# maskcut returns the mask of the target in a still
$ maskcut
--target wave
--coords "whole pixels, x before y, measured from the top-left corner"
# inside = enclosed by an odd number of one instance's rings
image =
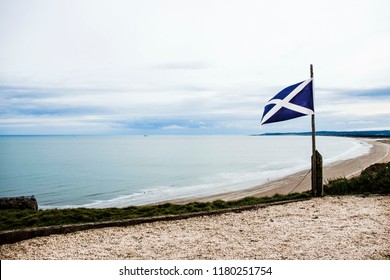
[[[207,183],[192,184],[184,185],[166,185],[146,188],[142,191],[126,195],[121,195],[111,199],[103,200],[96,200],[90,203],[79,205],[49,206],[43,206],[42,209],[57,208],[73,208],[77,207],[94,208],[125,207],[132,205],[136,206],[162,202],[170,200],[189,198],[197,198],[246,189],[254,186],[263,184],[267,182],[279,179],[284,177],[310,168],[310,162],[299,159],[286,166],[286,162],[276,161],[264,166],[254,171],[228,172],[222,172],[203,178],[202,181]],[[341,160],[345,160],[357,157],[369,153],[372,145],[362,141],[351,139],[349,148],[346,149],[336,154],[328,151],[324,152],[325,156],[324,164],[330,164]],[[322,146],[327,145],[322,142]],[[91,197],[97,194],[89,195]]]
[[[311,144],[310,137],[301,136],[247,137],[240,136],[196,137],[149,137],[145,139],[127,137],[110,139],[106,138],[89,138],[79,142],[73,140],[70,144],[63,138],[47,141],[43,138],[30,140],[41,148],[37,150],[29,149],[16,141],[12,141],[14,151],[25,150],[19,162],[14,160],[15,153],[10,148],[2,156],[15,164],[9,164],[0,175],[0,195],[24,195],[28,192],[34,194],[37,198],[41,209],[85,207],[90,208],[123,207],[131,205],[140,205],[185,198],[196,198],[246,189],[302,171],[310,168]],[[334,137],[317,137],[318,149],[323,156],[325,165],[341,160],[349,159],[369,153],[371,145],[357,139]],[[40,153],[41,149],[47,149],[46,157]],[[23,168],[19,167],[26,162],[32,162]],[[59,145],[67,147],[59,150]],[[41,155],[37,162],[37,154]],[[101,146],[108,147],[102,150]]]

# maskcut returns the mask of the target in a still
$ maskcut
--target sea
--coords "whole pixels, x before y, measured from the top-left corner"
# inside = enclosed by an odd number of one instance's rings
[[[310,168],[311,146],[311,137],[304,136],[144,136],[0,136],[0,197],[35,196],[41,209],[84,207],[91,208],[122,207],[147,204],[182,198],[194,198],[250,188]],[[371,145],[358,139],[339,137],[317,137],[317,148],[323,156],[325,166],[333,162],[352,158],[369,153]]]

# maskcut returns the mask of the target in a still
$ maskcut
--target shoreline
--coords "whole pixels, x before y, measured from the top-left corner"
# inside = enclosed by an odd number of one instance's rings
[[[91,260],[95,259],[106,260],[122,259],[149,260],[179,259],[184,260],[248,259],[301,260],[390,260],[389,232],[390,226],[389,214],[390,196],[371,195],[367,196],[352,196],[329,196],[279,205],[274,205],[236,213],[226,213],[218,215],[191,217],[187,219],[170,221],[162,221],[122,227],[111,227],[38,237],[10,244],[0,245],[0,258],[8,260]],[[375,163],[390,161],[390,140],[385,143],[374,140],[360,139],[373,145],[369,154],[330,164],[324,168],[324,178],[355,176],[363,169]],[[268,189],[264,189],[264,185],[247,190],[203,198],[204,199],[235,199],[239,196],[245,196],[252,192],[260,197],[265,194],[291,190],[291,185],[294,180],[299,182],[307,172],[303,171],[266,184]],[[307,184],[302,184],[296,191],[310,187],[310,175]]]
[[[249,196],[260,197],[272,196],[276,194],[286,195],[290,193],[307,191],[311,189],[311,176],[308,174],[309,170],[304,170],[275,180],[246,189],[201,197],[192,197],[162,201],[154,204],[159,204],[168,202],[171,203],[184,204],[192,202],[208,202],[216,200],[225,200],[225,201],[242,199]],[[323,177],[325,183],[330,180],[343,177],[350,178],[359,175],[361,171],[373,164],[377,163],[390,162],[390,143],[383,139],[378,140],[370,138],[354,138],[360,141],[366,142],[372,146],[368,154],[345,160],[340,160],[323,166]]]

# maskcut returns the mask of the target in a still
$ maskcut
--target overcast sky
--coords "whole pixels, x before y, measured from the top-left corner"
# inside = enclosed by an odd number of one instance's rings
[[[390,129],[390,0],[328,0],[324,1],[302,0],[287,1],[237,0],[148,0],[72,1],[0,0],[0,134],[244,134],[310,130],[310,117],[304,117],[290,121],[260,126],[260,121],[265,103],[283,88],[309,78],[309,64],[314,64],[315,103],[317,130],[351,130]]]

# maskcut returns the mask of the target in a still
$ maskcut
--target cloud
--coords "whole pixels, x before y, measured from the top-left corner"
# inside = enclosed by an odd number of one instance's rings
[[[363,128],[378,127],[388,116],[386,109],[389,105],[389,84],[387,74],[390,70],[389,1],[312,1],[300,0],[292,2],[279,0],[268,2],[251,0],[233,1],[117,1],[114,6],[110,1],[34,1],[0,1],[0,121],[0,133],[70,133],[85,129],[85,133],[143,133],[147,131],[166,133],[255,133],[263,131],[307,130],[307,120],[303,118],[282,124],[260,127],[258,123],[265,103],[282,88],[305,79],[309,76],[309,64],[314,63],[316,95],[316,109],[319,129],[346,129],[352,123]]]
[[[353,97],[353,96],[364,97],[372,99],[383,99],[384,97],[390,99],[390,87],[384,87],[386,88],[382,88],[362,89],[358,89],[347,91],[345,93]]]
[[[147,88],[120,89],[114,90],[106,89],[28,88],[6,87],[0,88],[0,133],[7,134],[18,130],[23,131],[46,133],[68,133],[72,134],[87,133],[123,133],[138,134],[179,133],[184,134],[244,133],[248,134],[275,131],[305,131],[310,129],[307,117],[280,124],[260,127],[259,123],[264,105],[268,99],[277,93],[281,88],[244,86],[198,87],[188,84],[179,84],[169,87],[155,88],[151,86]],[[348,89],[321,88],[315,91],[317,124],[319,130],[332,129],[336,126],[340,129],[379,127],[386,118],[390,118],[388,88],[358,90]]]
[[[46,129],[49,133],[68,126],[67,131],[74,127],[78,131],[82,125],[92,128],[102,126],[104,132],[108,130],[116,130],[121,133],[127,130],[132,133],[147,131],[156,133],[160,130],[169,131],[181,131],[186,133],[190,131],[210,134],[213,129],[224,133],[234,126],[230,125],[235,122],[244,121],[248,118],[259,118],[259,106],[256,91],[246,92],[242,89],[228,91],[223,88],[205,88],[188,85],[175,85],[171,87],[161,88],[126,89],[113,91],[98,89],[94,89],[28,88],[4,87],[0,88],[1,103],[0,107],[2,119],[0,127],[2,133],[9,133],[11,126],[18,128],[28,127],[30,132],[32,127]]]
[[[370,116],[380,117],[384,115],[390,115],[389,107],[390,109],[390,88],[373,88],[371,89],[337,89],[319,90],[316,96],[317,98],[317,108],[320,113],[351,117],[350,116],[364,118]]]
[[[155,69],[166,70],[202,70],[210,68],[210,65],[206,63],[202,62],[186,61],[188,62],[174,62],[162,64],[158,65],[154,67]]]

